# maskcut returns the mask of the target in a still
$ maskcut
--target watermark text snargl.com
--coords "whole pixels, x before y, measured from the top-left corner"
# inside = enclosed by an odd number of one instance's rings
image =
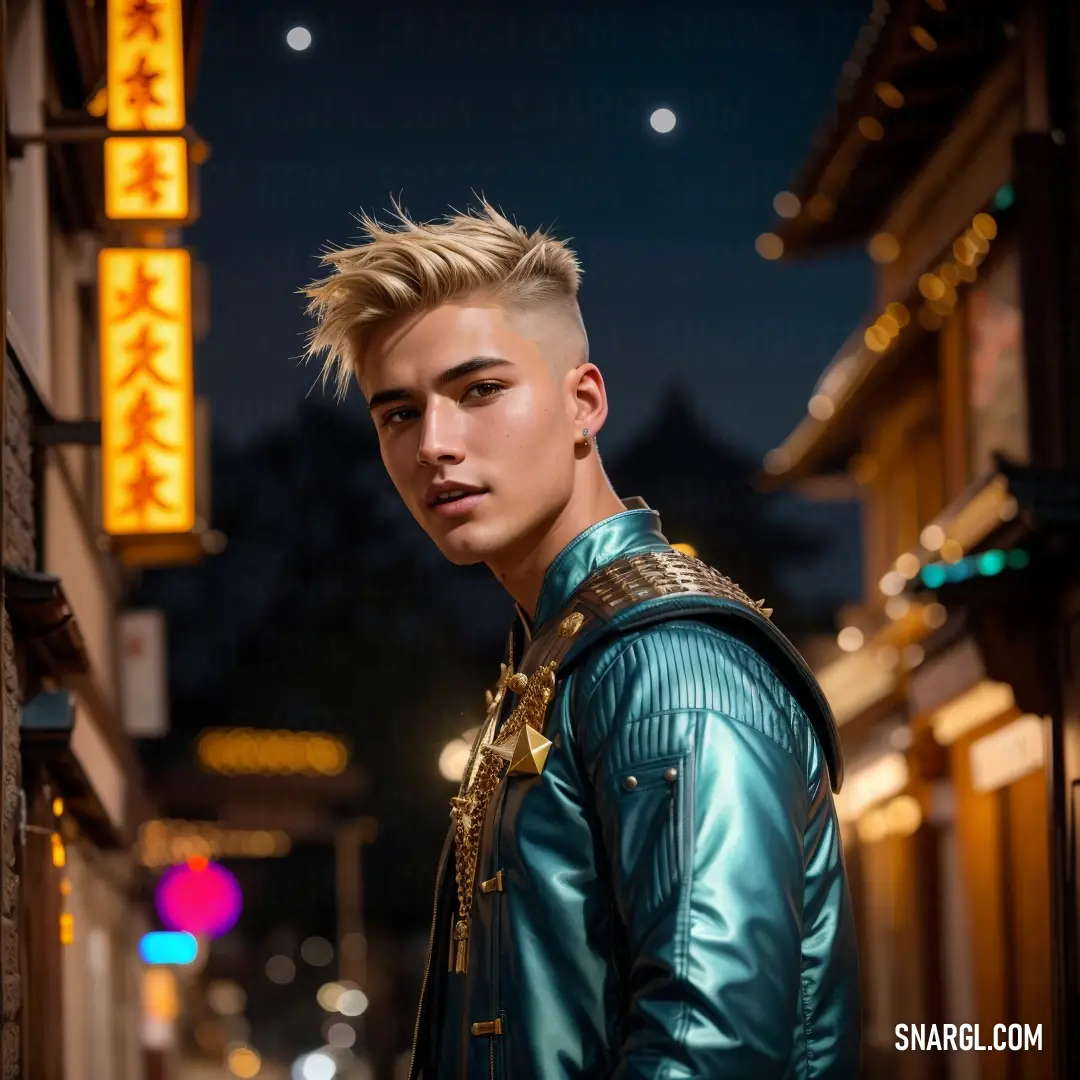
[[[897,1024],[895,1028],[895,1050],[900,1051],[982,1051],[1013,1052],[1043,1049],[1042,1024],[995,1024],[985,1037],[979,1024]]]

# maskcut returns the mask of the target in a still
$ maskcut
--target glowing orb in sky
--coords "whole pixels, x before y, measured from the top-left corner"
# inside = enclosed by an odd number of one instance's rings
[[[304,51],[312,44],[312,36],[309,30],[301,26],[297,26],[288,31],[286,37],[286,41],[289,47],[296,51]]]
[[[170,868],[162,876],[158,883],[155,895],[156,908],[163,924],[169,929],[211,939],[221,937],[235,925],[242,909],[242,894],[237,880],[230,871],[201,857],[194,857],[184,864]]]
[[[653,129],[659,133],[666,134],[672,131],[676,124],[676,116],[672,110],[665,108],[661,108],[654,111],[650,117],[650,124]]]

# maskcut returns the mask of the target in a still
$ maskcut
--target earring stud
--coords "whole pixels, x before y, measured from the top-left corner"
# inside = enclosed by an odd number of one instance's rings
[[[583,437],[588,438],[590,434],[590,430],[586,427],[583,431]]]

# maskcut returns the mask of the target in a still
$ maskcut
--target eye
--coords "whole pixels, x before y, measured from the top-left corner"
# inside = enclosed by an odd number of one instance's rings
[[[494,396],[505,388],[500,383],[491,381],[485,381],[474,384],[468,388],[464,396],[482,399]]]
[[[380,426],[384,427],[398,425],[409,419],[411,419],[416,415],[417,409],[410,407],[400,407],[387,411],[381,418]]]

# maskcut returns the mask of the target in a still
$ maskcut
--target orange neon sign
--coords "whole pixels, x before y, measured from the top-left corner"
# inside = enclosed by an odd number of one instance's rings
[[[107,126],[113,131],[179,131],[185,126],[185,100],[181,0],[107,0],[107,83],[108,93]]]
[[[195,456],[191,321],[191,257],[185,249],[104,249],[99,256],[103,502],[104,529],[111,535],[146,535],[190,532],[195,523]]]
[[[189,210],[187,142],[183,137],[113,137],[105,139],[105,202],[106,216],[113,220],[149,221],[154,220],[181,221],[187,218]]]

